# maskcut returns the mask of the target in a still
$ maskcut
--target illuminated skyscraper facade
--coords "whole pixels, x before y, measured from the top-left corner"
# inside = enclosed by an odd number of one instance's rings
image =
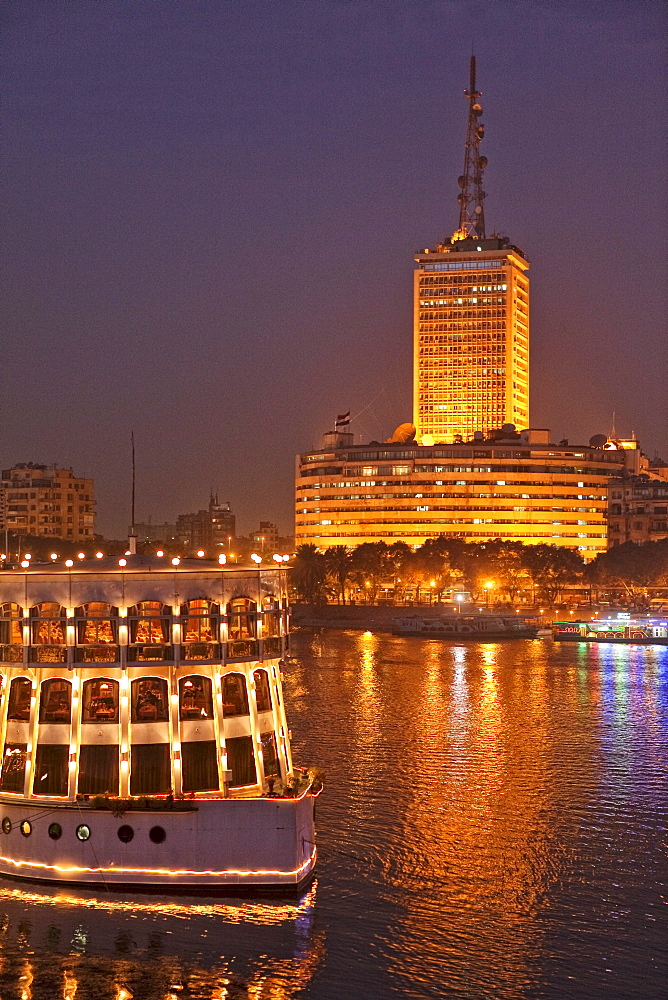
[[[522,251],[500,235],[485,237],[483,173],[488,161],[479,151],[485,127],[479,121],[482,109],[475,83],[475,61],[472,57],[470,89],[464,92],[470,102],[464,172],[459,179],[460,226],[448,242],[417,253],[414,292],[414,419],[418,440],[425,444],[466,440],[509,422],[522,429],[529,426],[529,263]]]

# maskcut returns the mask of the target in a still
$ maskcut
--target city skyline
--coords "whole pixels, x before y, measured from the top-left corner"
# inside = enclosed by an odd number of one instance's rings
[[[199,5],[196,10],[166,2],[159,11],[127,3],[82,8],[56,2],[37,16],[31,4],[9,3],[2,43],[5,110],[3,241],[5,322],[1,453],[4,466],[30,461],[70,466],[95,479],[100,530],[117,536],[129,522],[131,430],[137,441],[137,520],[170,520],[212,487],[230,499],[245,533],[262,518],[291,530],[293,455],[315,445],[334,413],[352,410],[355,434],[381,440],[411,415],[411,259],[417,247],[440,241],[457,227],[456,178],[461,169],[469,40],[473,33],[488,130],[487,230],[505,232],[526,251],[533,266],[531,423],[578,442],[609,430],[614,416],[619,434],[636,433],[646,453],[665,450],[665,194],[660,139],[646,140],[647,114],[660,119],[665,107],[665,14],[661,5],[569,4],[553,12],[529,3],[519,12],[494,5],[460,6],[390,4],[381,13],[356,5]]]

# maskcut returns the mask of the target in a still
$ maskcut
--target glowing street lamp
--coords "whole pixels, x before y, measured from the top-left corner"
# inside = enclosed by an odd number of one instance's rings
[[[490,602],[490,598],[491,592],[494,587],[494,582],[488,581],[484,584],[486,591],[486,605],[489,609]]]

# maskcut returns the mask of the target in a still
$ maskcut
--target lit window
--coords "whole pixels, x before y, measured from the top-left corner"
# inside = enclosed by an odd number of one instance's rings
[[[267,671],[263,669],[254,670],[253,676],[256,688],[256,699],[258,712],[271,711],[272,707],[269,679]]]
[[[83,704],[82,723],[99,723],[105,722],[118,723],[119,719],[119,703],[118,699],[119,685],[117,681],[107,678],[99,678],[85,681],[83,685]]]
[[[32,682],[27,678],[16,678],[11,682],[7,718],[12,721],[29,721],[30,715],[32,688]]]
[[[167,680],[153,677],[142,677],[133,681],[131,688],[131,719],[132,723],[157,722],[166,722],[169,718]]]
[[[254,614],[256,610],[256,604],[248,598],[239,597],[232,600],[228,605],[228,636],[230,640],[255,638],[255,627]]]
[[[192,675],[179,679],[179,693],[180,715],[181,720],[196,719],[213,719],[212,685],[210,678],[199,675]]]
[[[231,717],[249,714],[249,707],[247,690],[245,678],[242,674],[230,673],[223,676],[223,713],[224,717]]]

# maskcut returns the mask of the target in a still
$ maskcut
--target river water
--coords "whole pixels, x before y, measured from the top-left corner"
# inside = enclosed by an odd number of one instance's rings
[[[667,848],[668,806],[668,648],[561,643],[541,640],[460,645],[351,632],[304,630],[293,635],[293,659],[284,674],[295,761],[322,766],[328,777],[318,804],[320,862],[316,881],[298,901],[167,900],[49,891],[0,881],[0,1000],[176,1000],[196,998],[240,1000],[434,998],[649,1000],[666,996],[668,980]]]

